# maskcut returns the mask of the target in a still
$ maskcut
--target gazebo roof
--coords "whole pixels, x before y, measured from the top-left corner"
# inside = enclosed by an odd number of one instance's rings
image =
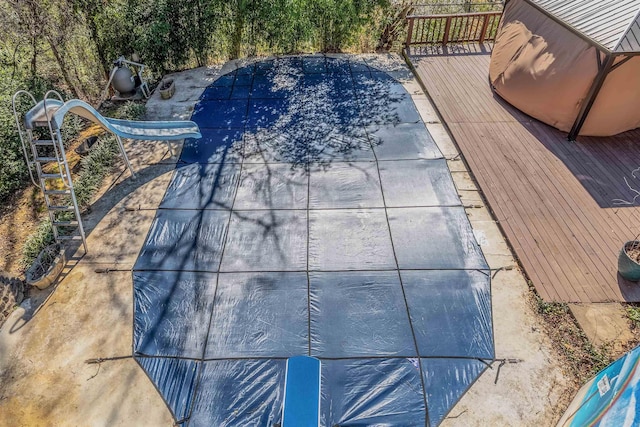
[[[609,52],[620,54],[629,53],[640,53],[640,0],[525,0],[542,10],[571,29],[585,37]]]

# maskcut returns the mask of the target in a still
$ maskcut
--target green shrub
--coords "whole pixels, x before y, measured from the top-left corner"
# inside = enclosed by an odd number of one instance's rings
[[[138,102],[128,101],[117,107],[113,115],[113,117],[120,119],[131,120],[140,120],[145,116],[146,112],[146,104]]]
[[[63,126],[61,130],[62,137],[66,148],[71,144],[71,142],[77,138],[79,134],[86,126],[84,119],[74,114],[67,114],[64,119]]]
[[[631,322],[634,328],[636,328],[640,327],[640,307],[636,305],[630,305],[626,307],[627,316],[628,318]]]
[[[198,65],[203,66],[211,59],[222,59],[283,53],[373,50],[386,22],[384,18],[392,7],[390,0],[208,0],[116,0],[107,3],[94,15],[100,35],[100,43],[109,57],[114,59],[123,54],[128,57],[135,52],[141,56],[143,62],[158,73]]]
[[[109,173],[110,169],[113,165],[119,150],[116,138],[113,135],[109,134],[100,137],[97,143],[92,147],[87,156],[81,160],[81,170],[74,182],[74,189],[79,206],[83,209],[89,206],[93,197],[102,184],[105,176]]]
[[[5,200],[10,195],[20,188],[25,184],[27,176],[27,171],[12,109],[11,98],[12,94],[21,86],[20,82],[14,81],[0,71],[0,179],[0,199]],[[22,109],[26,109],[26,104]]]
[[[51,223],[47,217],[38,227],[35,232],[28,237],[25,242],[22,253],[22,264],[25,268],[29,267],[42,250],[43,249],[50,244],[54,242],[54,238]]]

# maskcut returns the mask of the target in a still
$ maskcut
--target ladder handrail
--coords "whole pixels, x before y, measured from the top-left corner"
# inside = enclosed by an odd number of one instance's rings
[[[43,100],[44,112],[51,138],[58,161],[58,168],[61,176],[66,176],[66,179],[62,178],[64,183],[70,191],[78,228],[82,240],[85,253],[87,253],[87,247],[86,238],[79,208],[71,176],[71,174],[64,147],[64,143],[61,132],[62,122],[56,127],[55,132],[51,122],[54,122],[55,112],[50,117],[47,107],[47,101],[50,95],[57,97],[64,106],[64,100],[58,91],[52,90],[48,90],[44,96]]]
[[[55,112],[50,116],[48,111],[47,100],[51,100],[55,98],[49,98],[50,95],[54,95],[64,105],[64,100],[60,94],[60,93],[54,90],[50,90],[45,93],[43,100],[44,113],[46,118],[50,134],[51,140],[54,141],[53,145],[56,156],[58,160],[58,169],[61,176],[66,176],[65,184],[68,188],[73,189],[73,183],[72,185],[71,175],[66,157],[66,153],[64,149],[64,143],[60,131],[60,126],[58,126],[55,133],[52,127],[52,123]],[[75,200],[75,194],[72,190],[73,197]],[[64,172],[62,169],[64,164]]]
[[[29,92],[25,90],[19,90],[13,95],[12,100],[12,107],[17,128],[21,143],[23,154],[26,162],[29,175],[31,180],[34,185],[40,188],[40,185],[36,181],[33,175],[32,169],[32,161],[30,160],[24,139],[24,135],[17,110],[16,102],[19,95],[28,95],[33,102],[33,106],[37,105],[37,102],[34,96]],[[26,133],[26,127],[25,130]]]

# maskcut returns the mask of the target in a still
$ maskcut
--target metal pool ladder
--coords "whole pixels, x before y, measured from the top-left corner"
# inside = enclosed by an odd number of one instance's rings
[[[55,241],[59,243],[71,240],[81,240],[86,254],[87,250],[86,237],[66,155],[62,136],[58,126],[51,126],[56,111],[63,105],[64,101],[59,93],[53,90],[47,92],[42,101],[37,102],[32,94],[24,90],[20,90],[13,95],[12,102],[13,110],[15,119],[30,177],[33,184],[42,190]],[[30,103],[31,108],[22,116],[18,111],[18,103],[24,98]],[[54,167],[44,167],[47,163]]]

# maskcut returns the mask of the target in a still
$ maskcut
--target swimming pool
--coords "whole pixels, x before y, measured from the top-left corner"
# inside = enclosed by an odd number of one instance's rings
[[[446,162],[428,132],[412,100],[400,82],[361,61],[305,55],[261,61],[223,75],[204,91],[191,119],[199,124],[203,138],[186,141],[173,176],[134,268],[134,354],[167,403],[178,423],[191,426],[255,425],[268,426],[280,423],[286,358],[309,354],[322,360],[322,425],[384,425],[388,426],[437,425],[494,358],[489,269],[459,199]]]

